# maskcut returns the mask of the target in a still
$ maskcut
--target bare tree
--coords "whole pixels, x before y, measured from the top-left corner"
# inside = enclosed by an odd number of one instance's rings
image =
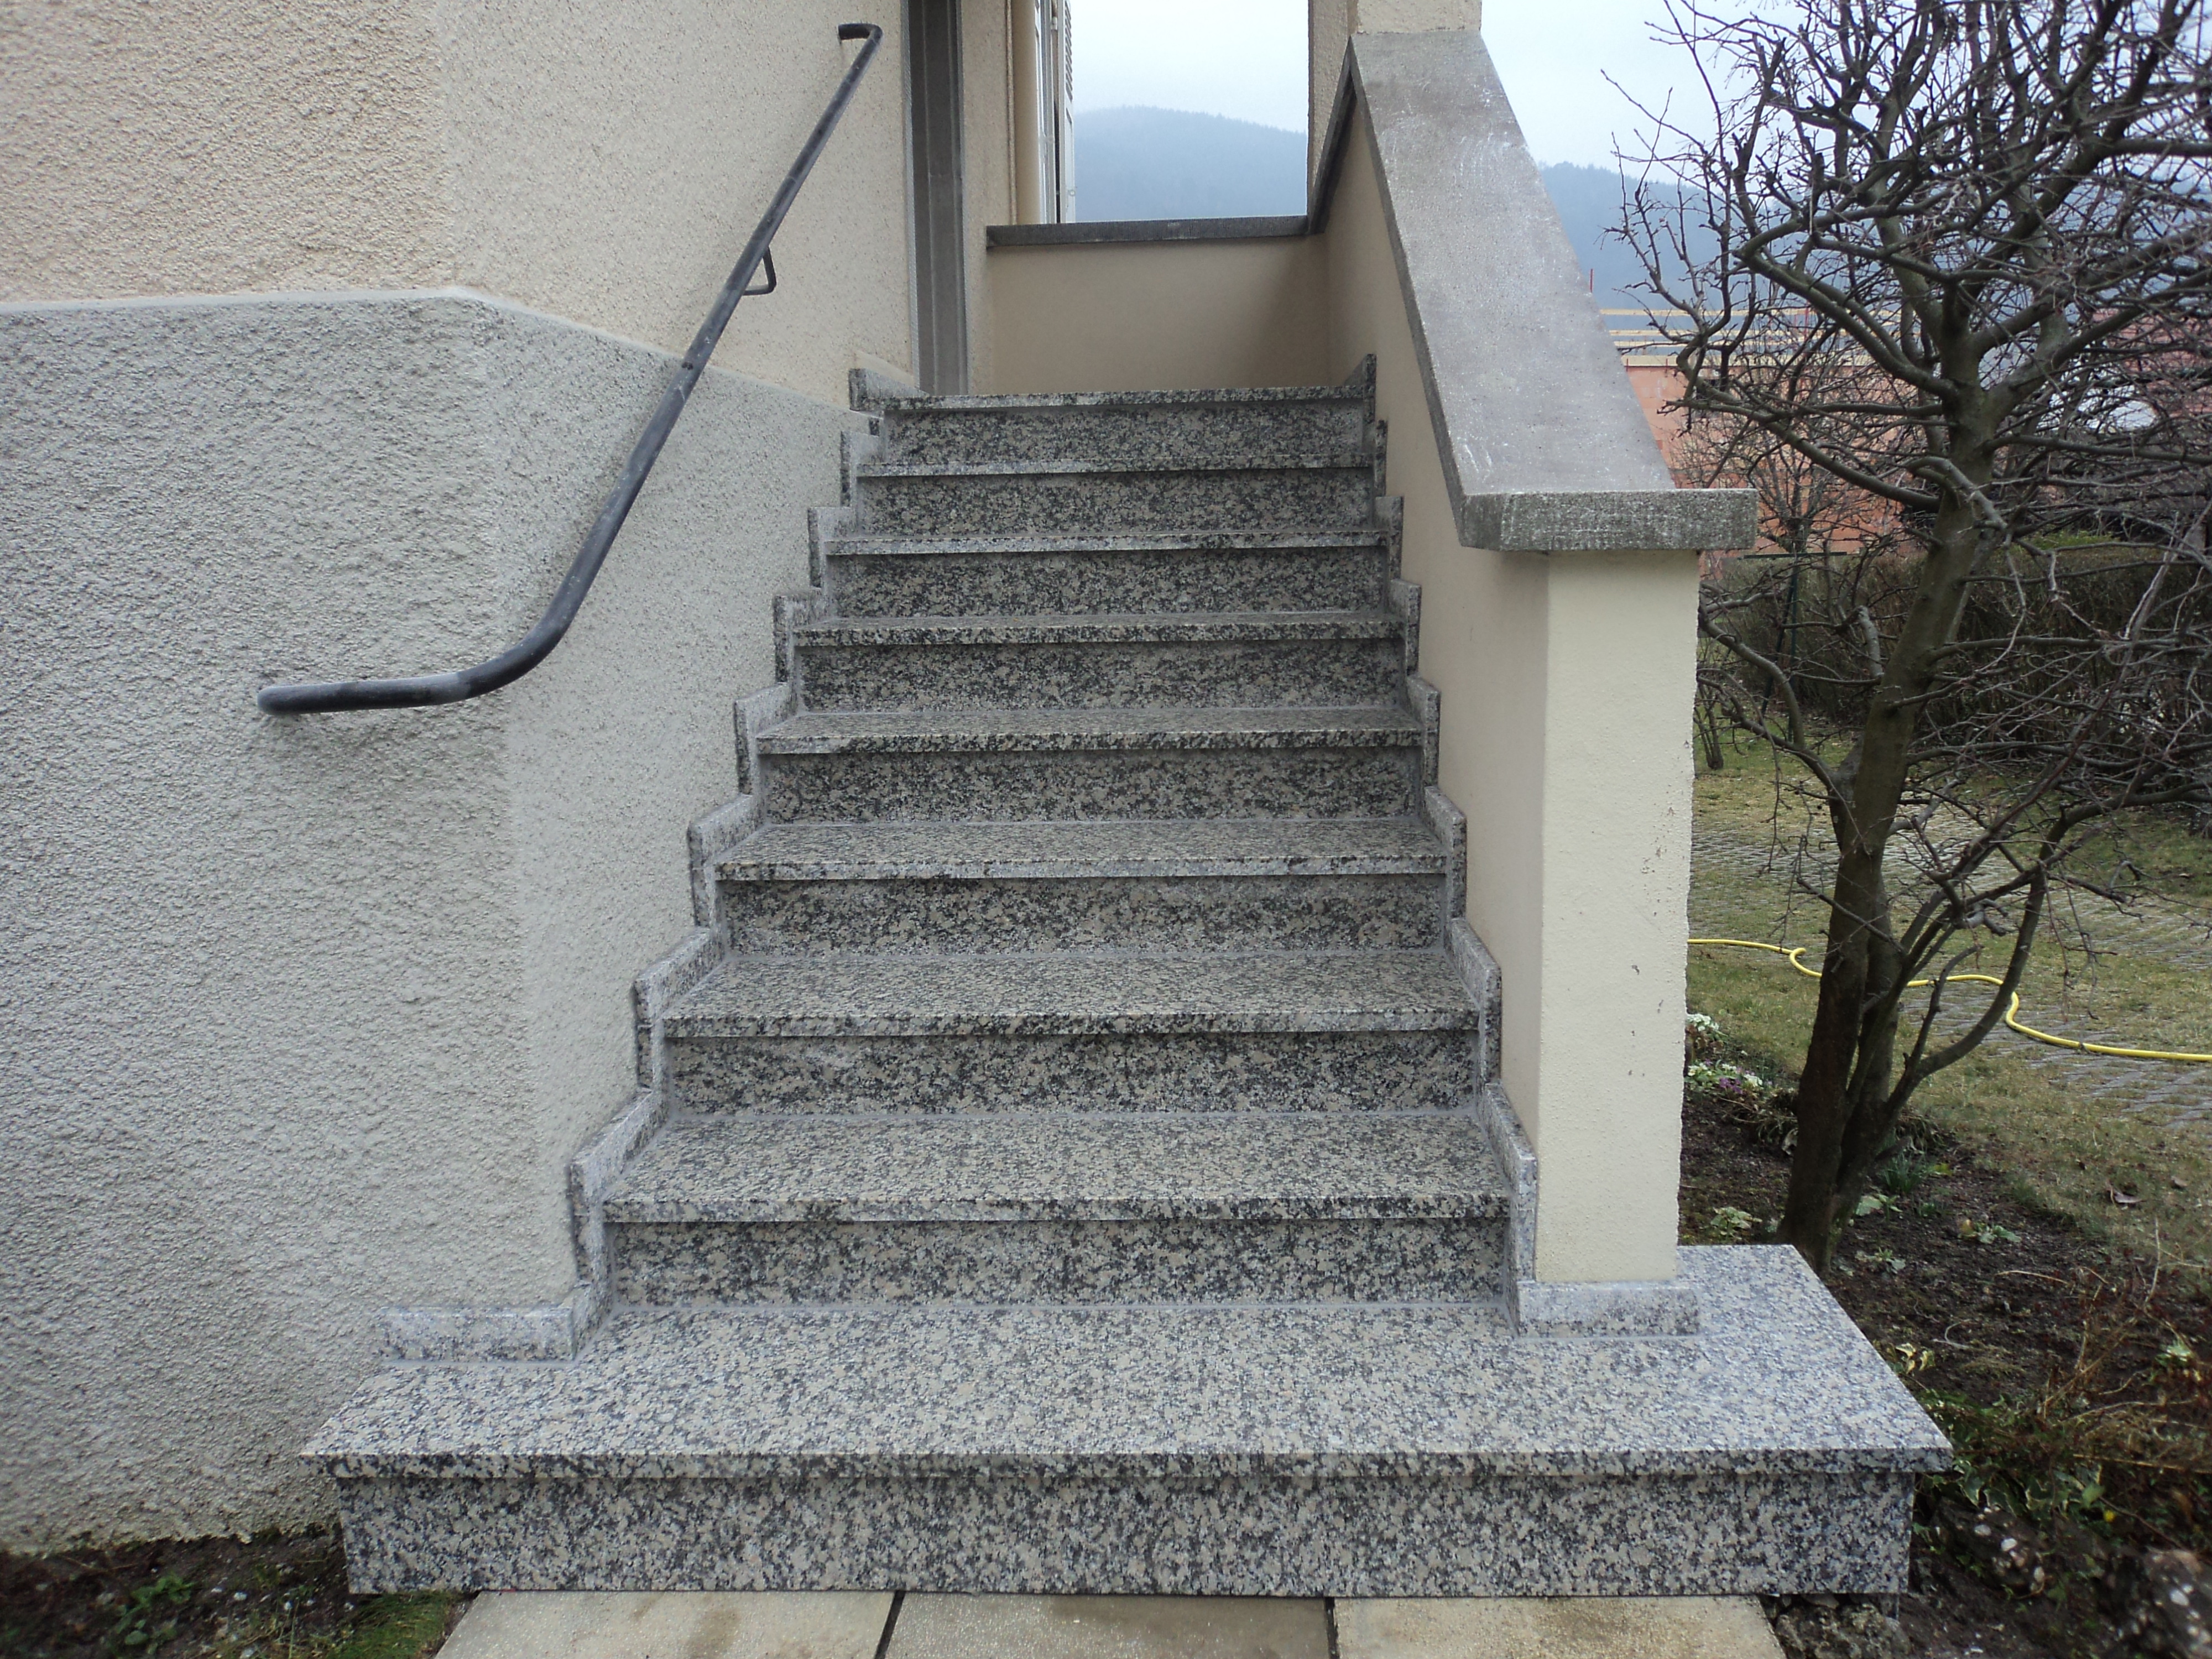
[[[1706,96],[1695,118],[1661,110],[1623,228],[1645,264],[1656,320],[1680,354],[1688,481],[1755,483],[1777,559],[1741,567],[1707,587],[1708,704],[1801,763],[1833,835],[1823,976],[1796,1103],[1798,1127],[1781,1235],[1825,1271],[1848,1209],[1890,1147],[1915,1087],[1978,1045],[2008,1008],[2057,885],[2090,882],[2079,853],[2117,814],[2212,799],[2212,729],[2206,706],[2212,579],[2203,547],[2208,492],[2207,346],[2212,346],[2212,76],[2198,0],[1833,0],[1729,15],[1680,0],[1664,33],[1695,56]],[[1944,981],[1988,942],[1999,945],[2002,987],[1959,1015],[1970,988]]]

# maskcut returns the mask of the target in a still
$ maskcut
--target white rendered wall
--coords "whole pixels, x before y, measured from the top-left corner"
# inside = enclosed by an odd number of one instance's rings
[[[252,702],[266,678],[455,667],[506,645],[534,619],[672,367],[665,353],[517,307],[453,292],[1,307],[0,705],[8,712],[0,828],[0,1147],[12,1188],[0,1224],[0,1541],[40,1546],[81,1534],[185,1534],[318,1518],[326,1505],[294,1450],[378,1359],[377,1310],[392,1304],[544,1304],[572,1285],[564,1164],[631,1095],[630,981],[690,927],[684,828],[736,793],[731,699],[773,680],[769,595],[805,582],[805,511],[836,500],[837,434],[854,417],[818,400],[717,370],[704,380],[568,639],[535,674],[492,698],[447,708],[276,720]]]

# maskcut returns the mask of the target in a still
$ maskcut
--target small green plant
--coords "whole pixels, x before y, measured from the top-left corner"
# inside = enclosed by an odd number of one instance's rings
[[[385,1595],[364,1604],[351,1635],[329,1656],[329,1659],[416,1659],[443,1638],[456,1596],[447,1591]]]
[[[1744,1210],[1732,1206],[1723,1206],[1713,1211],[1708,1231],[1711,1235],[1725,1242],[1741,1243],[1762,1225],[1759,1220]]]
[[[2021,1243],[2022,1236],[2017,1231],[1997,1223],[1984,1221],[1978,1223],[1971,1218],[1962,1218],[1958,1224],[1960,1237],[1974,1242],[1993,1245],[2014,1245]]]
[[[1895,1199],[1911,1195],[1929,1180],[1950,1175],[1949,1166],[1923,1157],[1913,1149],[1906,1146],[1875,1171],[1875,1183],[1881,1191]]]
[[[169,1609],[189,1604],[194,1587],[179,1574],[166,1571],[150,1583],[131,1589],[118,1612],[116,1625],[109,1638],[112,1650],[119,1655],[152,1655],[178,1634],[178,1621],[174,1617],[163,1618]]]
[[[1893,1249],[1881,1248],[1874,1250],[1855,1252],[1855,1258],[1859,1264],[1872,1268],[1876,1268],[1893,1273],[1903,1271],[1905,1265],[1904,1258]]]

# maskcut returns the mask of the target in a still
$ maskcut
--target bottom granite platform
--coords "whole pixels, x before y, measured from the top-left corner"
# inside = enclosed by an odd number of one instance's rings
[[[1494,1306],[972,1307],[639,1310],[619,1315],[570,1363],[393,1368],[370,1380],[308,1450],[337,1480],[356,1588],[841,1589],[1216,1595],[1461,1595],[1890,1592],[1903,1588],[1913,1473],[1942,1466],[1946,1443],[1792,1251],[1735,1248],[1683,1252],[1705,1316],[1695,1336],[1516,1338]]]
[[[436,1585],[471,1589],[904,1589],[971,1592],[1249,1596],[1618,1595],[1814,1591],[1893,1593],[1905,1587],[1912,1481],[1908,1474],[1142,1481],[950,1478],[830,1480],[400,1480],[347,1486],[343,1504],[349,1566],[357,1592]]]

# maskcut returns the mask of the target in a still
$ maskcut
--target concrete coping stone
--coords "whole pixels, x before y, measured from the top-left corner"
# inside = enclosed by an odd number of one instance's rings
[[[1091,244],[1235,240],[1300,237],[1308,233],[1308,221],[1304,216],[1285,216],[999,225],[987,227],[987,249]]]

